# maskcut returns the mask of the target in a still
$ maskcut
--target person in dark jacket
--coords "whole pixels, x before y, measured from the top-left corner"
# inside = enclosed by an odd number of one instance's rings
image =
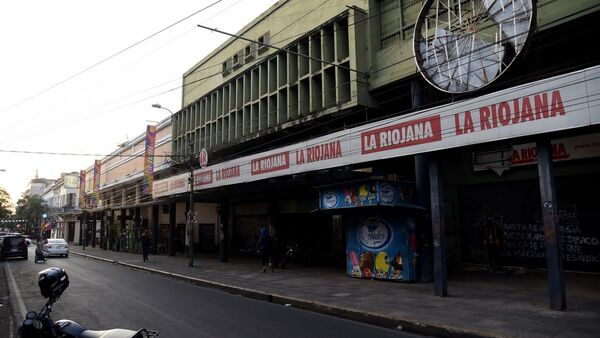
[[[47,241],[46,239],[41,238],[39,239],[38,239],[36,247],[35,252],[34,262],[36,263],[39,261],[46,261],[46,259],[43,253],[43,248]]]
[[[483,232],[483,243],[486,249],[487,255],[488,271],[495,271],[498,267],[498,262],[501,251],[502,241],[502,231],[493,218],[489,217],[484,225]]]
[[[266,266],[270,266],[272,271],[274,271],[271,261],[271,257],[272,239],[270,235],[269,230],[267,226],[263,226],[260,230],[259,241],[259,248],[261,257],[262,267],[262,271],[263,273],[267,271]]]
[[[148,258],[150,243],[150,239],[146,228],[143,232],[139,240],[141,243],[142,248],[143,260],[145,262],[149,260]]]

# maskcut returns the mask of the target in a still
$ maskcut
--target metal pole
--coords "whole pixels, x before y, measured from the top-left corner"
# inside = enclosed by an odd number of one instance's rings
[[[547,266],[548,266],[547,275],[549,286],[549,295],[550,309],[555,310],[562,311],[566,309],[566,296],[564,276],[561,255],[560,230],[558,221],[557,202],[550,141],[548,139],[537,142],[537,146],[538,168],[544,232],[545,245]]]
[[[192,220],[192,215],[194,211],[193,191],[194,187],[193,163],[193,159],[192,155],[193,151],[193,141],[190,137],[189,142],[189,160],[188,158],[190,175],[189,180],[189,205],[188,218],[187,220],[189,225],[190,231],[190,239],[189,258],[188,267],[194,267],[194,260],[193,256],[194,252],[193,242],[194,236],[194,223]]]
[[[84,215],[83,232],[83,241],[82,250],[85,250],[85,247],[87,243],[87,233],[89,216],[86,211],[84,211]]]
[[[439,172],[438,160],[435,158],[430,159],[429,168],[430,178],[431,200],[432,229],[433,241],[434,269],[434,281],[435,285],[434,292],[435,296],[447,297],[447,273],[446,262],[445,239],[445,228],[442,213],[442,203],[443,203],[441,178]]]
[[[227,250],[228,234],[229,212],[228,201],[222,201],[219,210],[219,250],[220,262],[228,262]]]

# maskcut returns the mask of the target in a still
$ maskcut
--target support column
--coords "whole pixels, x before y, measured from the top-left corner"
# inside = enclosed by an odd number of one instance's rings
[[[219,209],[219,252],[220,262],[228,262],[228,254],[227,250],[228,242],[228,234],[229,212],[229,206],[227,201],[223,201],[225,202],[221,202]]]
[[[121,209],[120,212],[119,220],[120,224],[120,228],[118,236],[119,246],[119,251],[123,252],[127,252],[128,248],[127,247],[127,241],[125,240],[127,235],[126,233],[127,227],[127,210],[125,209]]]
[[[434,268],[434,276],[435,290],[434,294],[437,296],[447,296],[447,272],[446,261],[445,238],[445,228],[442,215],[443,205],[443,189],[437,159],[431,159],[429,165],[429,170],[431,194],[431,213],[433,244]]]
[[[127,215],[126,217],[127,212],[126,209],[122,209],[121,208],[119,217],[120,227],[120,235],[126,230],[127,226]]]
[[[190,223],[189,218],[188,216],[190,212],[193,212],[193,201],[188,200],[186,203],[186,209],[185,213],[186,217],[185,240],[185,257],[190,258],[191,249],[193,245],[192,230],[192,226],[194,225]]]
[[[94,212],[91,220],[92,224],[91,225],[91,233],[90,237],[91,241],[91,247],[94,248],[95,248],[96,244],[96,234],[97,234],[96,230],[97,230],[96,226],[97,212]]]
[[[154,255],[158,254],[158,248],[159,222],[159,205],[152,205],[151,218],[152,235],[151,252]]]
[[[169,217],[168,240],[168,255],[171,256],[175,256],[176,249],[175,247],[176,225],[176,203],[172,202],[174,203],[170,203],[169,208]]]
[[[541,206],[544,229],[545,249],[546,253],[550,308],[554,310],[562,311],[566,309],[566,295],[564,277],[564,273],[562,264],[560,238],[560,229],[557,216],[557,202],[555,186],[555,179],[553,169],[551,146],[549,138],[537,142],[537,148],[538,168],[541,202]]]
[[[84,226],[83,228],[84,220],[84,214],[83,212],[80,216],[79,233],[79,241],[78,245],[82,246],[83,244],[83,232]]]
[[[134,210],[134,228],[136,228],[136,229],[142,226],[141,213],[141,208],[137,207]]]
[[[415,163],[416,197],[416,203],[426,211],[417,218],[417,224],[416,233],[418,240],[418,245],[417,249],[418,257],[418,281],[426,283],[433,281],[433,260],[432,237],[432,227],[430,211],[431,206],[429,174],[429,154],[417,154],[414,159]],[[425,98],[423,80],[416,79],[411,82],[411,104],[414,111],[423,107],[425,103]]]
[[[100,214],[100,243],[101,249],[106,250],[106,235],[105,218],[105,214],[106,213],[102,212]]]
[[[428,154],[420,154],[415,156],[416,201],[416,204],[424,208],[426,210],[417,217],[417,224],[416,233],[418,240],[418,245],[417,249],[418,257],[418,281],[425,283],[433,282],[433,258],[432,235],[431,200],[431,194],[429,170],[430,162]]]
[[[115,234],[113,233],[114,227],[114,209],[109,210],[108,219],[108,224],[109,228],[108,228],[107,249],[110,250],[114,250],[114,240]]]

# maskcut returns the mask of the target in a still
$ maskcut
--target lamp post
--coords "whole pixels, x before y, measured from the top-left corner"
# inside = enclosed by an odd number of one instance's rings
[[[188,143],[189,148],[188,163],[190,176],[188,180],[189,182],[189,208],[186,219],[187,227],[188,231],[186,235],[188,240],[189,240],[188,247],[189,260],[187,266],[192,268],[194,265],[194,256],[193,258],[194,250],[193,244],[194,232],[194,227],[197,221],[197,215],[194,210],[194,206],[193,195],[194,186],[193,159],[194,159],[193,152],[193,141],[191,136]],[[167,110],[171,115],[171,119],[173,122],[174,113],[169,109],[157,103],[150,105],[154,108]]]
[[[172,111],[169,109],[157,103],[150,105],[154,108],[167,110],[171,115],[172,116],[174,115]]]
[[[194,233],[194,226],[197,220],[197,216],[194,210],[193,192],[194,188],[193,162],[193,141],[191,136],[188,143],[189,149],[188,160],[190,177],[189,178],[189,209],[187,219],[189,230],[189,256],[188,267],[194,267],[194,249],[193,245]]]

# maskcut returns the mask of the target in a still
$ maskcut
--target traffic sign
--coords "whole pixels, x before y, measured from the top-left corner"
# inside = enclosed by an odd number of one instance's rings
[[[187,216],[187,222],[190,223],[197,223],[197,212],[193,211],[188,211]]]
[[[202,148],[199,154],[199,163],[201,168],[205,168],[207,166],[208,160],[208,154],[206,149],[204,148]]]

